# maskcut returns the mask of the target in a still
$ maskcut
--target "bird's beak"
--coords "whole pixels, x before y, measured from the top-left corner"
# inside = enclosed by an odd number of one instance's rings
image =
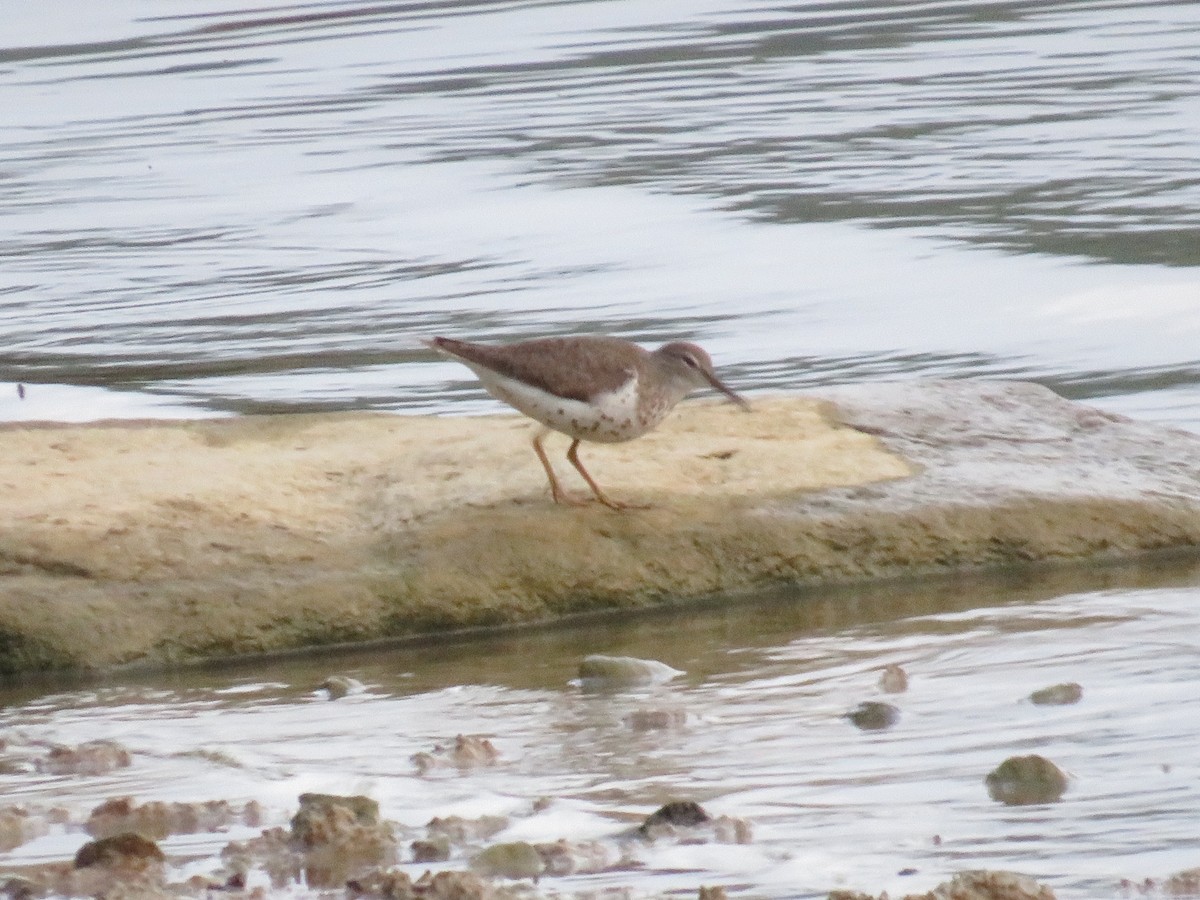
[[[713,388],[726,396],[744,410],[748,412],[751,408],[749,403],[742,397],[736,393],[722,382],[715,375],[705,372],[705,376],[709,383]]]

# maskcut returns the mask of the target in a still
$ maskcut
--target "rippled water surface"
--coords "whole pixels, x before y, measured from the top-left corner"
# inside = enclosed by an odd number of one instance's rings
[[[143,801],[259,800],[269,825],[286,823],[301,792],[366,793],[380,802],[383,815],[416,835],[434,815],[508,815],[510,824],[494,840],[580,840],[612,836],[672,798],[694,798],[712,814],[747,818],[755,834],[750,844],[652,845],[637,851],[642,868],[542,880],[542,890],[567,896],[604,889],[633,891],[631,896],[694,895],[698,885],[722,884],[736,897],[821,897],[837,886],[901,893],[927,889],[962,868],[1008,868],[1034,875],[1064,898],[1128,897],[1121,881],[1163,877],[1200,863],[1194,825],[1200,798],[1200,704],[1194,688],[1200,649],[1196,564],[1163,563],[1137,568],[970,579],[801,596],[481,641],[189,675],[143,683],[128,680],[51,693],[31,688],[5,696],[0,727],[11,741],[73,743],[100,738],[117,740],[133,754],[132,766],[101,777],[0,774],[4,801],[37,809],[59,804],[76,823],[105,798],[127,795]],[[1056,803],[1008,808],[988,799],[983,777],[1009,755],[1033,753],[1050,758],[1071,775],[1067,794]],[[684,673],[657,687],[592,693],[573,680],[582,655],[595,652],[658,658]],[[496,766],[420,775],[410,758],[460,733],[486,735],[502,754]],[[164,843],[180,874],[215,872],[219,848],[256,830],[238,825],[225,834],[175,836]],[[0,856],[0,866],[67,857],[87,838],[76,828],[55,827],[44,836]],[[900,721],[886,731],[858,731],[843,714],[868,698],[898,706]],[[1074,706],[1037,706],[1026,699],[1033,690],[1069,680],[1082,684],[1084,697]],[[672,710],[685,718],[672,728],[637,731],[626,720],[638,710]],[[315,688],[331,672],[362,680],[366,690],[332,701]],[[906,693],[882,694],[877,686],[882,665],[900,663],[910,676]],[[444,867],[464,866],[462,850]],[[406,863],[416,877],[428,864]]]
[[[494,339],[595,330],[651,342],[678,335],[704,342],[736,386],[751,391],[885,377],[986,375],[1031,378],[1124,411],[1197,427],[1200,373],[1200,5],[1191,2],[1043,0],[919,3],[578,0],[574,2],[235,3],[66,0],[13,6],[0,39],[0,352],[0,417],[85,417],[312,408],[469,409],[483,396],[451,363],[435,363],[415,338],[438,331]]]

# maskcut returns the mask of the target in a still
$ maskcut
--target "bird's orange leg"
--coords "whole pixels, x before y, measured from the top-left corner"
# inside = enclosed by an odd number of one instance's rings
[[[542,440],[551,430],[542,428],[535,436],[532,441],[533,447],[547,475],[550,485],[553,502],[558,503],[563,503],[567,505],[578,506],[583,506],[587,502],[571,497],[562,489],[542,445]]]
[[[605,495],[598,485],[586,470],[579,459],[577,453],[580,442],[580,439],[574,439],[567,453],[567,458],[579,472],[592,490],[598,501],[614,510],[635,509],[648,509],[648,506],[615,501]]]

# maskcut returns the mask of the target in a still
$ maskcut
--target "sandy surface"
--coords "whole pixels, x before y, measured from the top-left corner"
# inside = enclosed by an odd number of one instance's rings
[[[0,673],[56,667],[104,668],[132,663],[161,663],[552,618],[558,615],[743,591],[780,582],[820,583],[1037,560],[1125,555],[1200,544],[1200,438],[1100,414],[1028,385],[959,382],[868,386],[814,397],[758,398],[749,415],[728,404],[686,403],[655,433],[627,445],[585,445],[580,456],[611,497],[653,504],[650,510],[615,512],[593,504],[578,509],[553,505],[529,441],[535,426],[520,417],[405,417],[370,414],[272,416],[211,421],[21,426],[0,428]],[[547,442],[564,484],[586,491],[563,457],[567,440]]]

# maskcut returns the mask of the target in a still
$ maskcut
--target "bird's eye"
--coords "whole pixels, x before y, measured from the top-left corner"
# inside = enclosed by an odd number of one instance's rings
[[[700,368],[700,365],[697,359],[693,356],[689,354],[684,354],[682,358],[684,362],[693,368]]]

